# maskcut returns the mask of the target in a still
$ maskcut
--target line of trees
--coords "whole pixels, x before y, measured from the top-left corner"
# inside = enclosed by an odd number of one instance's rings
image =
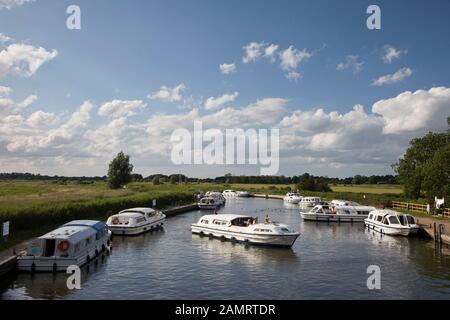
[[[403,184],[405,195],[411,198],[418,198],[423,195],[430,201],[434,200],[434,196],[443,197],[448,201],[450,196],[450,117],[447,118],[448,127],[447,132],[439,133],[428,132],[425,136],[411,140],[410,145],[401,159],[393,167],[398,175],[398,180]]]

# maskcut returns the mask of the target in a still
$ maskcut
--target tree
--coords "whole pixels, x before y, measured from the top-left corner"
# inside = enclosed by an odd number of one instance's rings
[[[108,177],[108,184],[110,188],[118,188],[132,181],[131,173],[133,169],[133,165],[130,162],[130,156],[126,155],[121,151],[117,155],[109,164]]]
[[[408,197],[415,198],[419,198],[424,177],[423,169],[426,163],[433,158],[435,152],[449,143],[449,133],[434,133],[430,132],[423,137],[411,140],[409,148],[406,151],[403,157],[393,167],[397,174],[399,182],[403,184],[404,188],[404,192]]]
[[[152,182],[153,185],[159,185],[160,183],[160,177],[156,175],[156,176],[153,177]]]
[[[428,162],[426,164],[423,169],[423,189],[425,193],[428,200],[433,200],[435,196],[440,197],[446,198],[446,201],[450,201],[449,196],[450,198],[450,143],[444,147],[439,149],[434,155],[432,159]]]

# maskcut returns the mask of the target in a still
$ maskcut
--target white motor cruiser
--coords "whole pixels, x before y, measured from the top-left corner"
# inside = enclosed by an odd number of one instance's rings
[[[209,191],[204,194],[208,197],[212,197],[216,199],[216,200],[219,204],[220,205],[225,205],[226,201],[225,197],[219,192]]]
[[[299,203],[299,206],[301,210],[308,210],[321,203],[322,201],[323,200],[319,197],[302,197],[302,198]]]
[[[360,204],[356,202],[344,200],[335,200],[337,199],[330,201],[330,205],[337,206],[360,206]]]
[[[250,195],[250,193],[246,191],[237,191],[237,197],[249,197]]]
[[[283,197],[284,202],[291,204],[298,204],[301,200],[302,198],[299,193],[293,192],[288,192],[284,198]]]
[[[416,221],[414,217],[408,214],[403,214],[396,211],[384,209],[378,209],[370,213],[367,219],[365,219],[365,224],[368,228],[387,235],[398,235],[407,236],[416,234],[419,230],[419,226]]]
[[[364,219],[366,219],[371,211],[376,210],[376,207],[362,206],[340,206],[320,205],[316,205],[314,208],[307,212],[301,212],[302,220],[311,221],[338,222],[364,222]]]
[[[72,265],[81,266],[89,262],[102,252],[111,249],[111,243],[110,239],[111,233],[105,223],[100,221],[84,220],[76,220],[65,224],[58,228],[36,239],[31,241],[27,249],[26,254],[22,255],[17,258],[18,267],[19,271],[36,272],[66,272],[68,267]]]
[[[165,221],[166,216],[162,212],[149,208],[132,208],[130,209],[122,210],[117,214],[110,216],[107,221],[107,224],[109,228],[114,235],[138,235],[144,233],[162,226]]]
[[[200,200],[198,203],[198,207],[203,210],[214,210],[221,206],[221,204],[216,198],[209,196],[210,197],[205,197],[201,199]]]
[[[224,190],[222,193],[222,195],[226,198],[230,198],[237,197],[237,192],[233,190]]]
[[[227,214],[203,215],[197,223],[191,224],[192,233],[225,239],[239,242],[262,245],[286,247],[291,247],[294,243],[300,234],[290,228],[286,225],[268,221],[265,223],[257,223],[259,219],[243,215]]]

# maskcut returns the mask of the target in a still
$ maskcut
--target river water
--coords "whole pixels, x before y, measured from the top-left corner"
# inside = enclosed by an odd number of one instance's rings
[[[363,224],[331,224],[302,221],[297,207],[284,205],[281,200],[249,199],[230,199],[220,213],[242,213],[263,218],[267,211],[273,220],[288,224],[302,233],[293,247],[289,249],[249,246],[191,235],[190,224],[197,221],[206,212],[196,211],[179,215],[168,219],[163,230],[135,237],[113,239],[113,252],[98,259],[82,269],[82,284],[80,290],[68,290],[66,284],[67,274],[15,274],[0,282],[0,299],[236,299],[450,299],[450,257],[434,247],[434,242],[418,238],[410,238],[382,236],[365,229]],[[375,264],[381,269],[381,290],[371,290],[367,289],[367,267]]]

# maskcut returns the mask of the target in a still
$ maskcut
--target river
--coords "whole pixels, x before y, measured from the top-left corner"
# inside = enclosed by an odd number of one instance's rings
[[[363,224],[333,224],[310,222],[303,222],[297,207],[285,205],[282,201],[250,198],[229,199],[219,213],[242,213],[262,218],[268,212],[273,220],[287,224],[302,233],[293,247],[288,249],[251,246],[191,235],[190,225],[207,212],[197,211],[186,213],[167,219],[164,229],[136,237],[123,238],[118,236],[113,239],[114,250],[109,256],[104,255],[82,269],[82,284],[80,290],[68,290],[66,284],[67,274],[14,274],[0,281],[0,299],[236,299],[450,299],[450,257],[434,247],[434,242],[419,238],[411,238],[382,236],[365,229]],[[375,264],[381,269],[381,290],[371,290],[367,289],[367,267]]]

